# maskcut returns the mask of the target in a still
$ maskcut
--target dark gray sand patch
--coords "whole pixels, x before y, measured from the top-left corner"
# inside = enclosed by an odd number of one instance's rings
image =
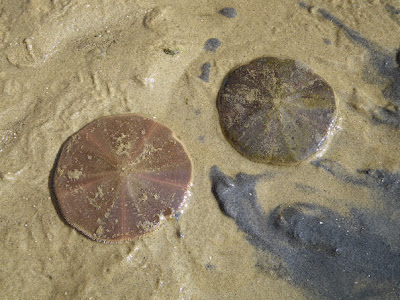
[[[396,60],[399,67],[400,67],[400,49],[398,49],[396,57]]]
[[[206,41],[204,48],[206,51],[210,51],[215,53],[216,52],[218,47],[221,45],[221,41],[219,39],[215,38],[211,38]]]
[[[396,106],[390,105],[386,107],[377,106],[372,112],[371,110],[371,120],[376,124],[384,124],[392,126],[397,128],[400,127],[400,106],[394,105]]]
[[[384,169],[362,169],[358,170],[352,174],[337,162],[327,159],[320,159],[312,162],[315,166],[323,169],[344,182],[356,185],[368,187],[370,190],[376,201],[383,203],[386,206],[400,209],[400,172],[390,172]]]
[[[389,12],[394,15],[399,15],[400,13],[400,8],[395,8],[397,7],[388,4],[388,5],[385,6],[385,9]]]
[[[264,212],[258,202],[255,186],[261,175],[237,174],[235,178],[230,177],[222,173],[218,167],[214,166],[209,173],[212,183],[212,191],[220,207],[224,214],[234,219],[239,229],[244,232],[249,243],[266,254],[267,259],[257,264],[260,269],[274,270],[277,275],[302,288],[317,298],[336,299],[363,299],[367,297],[378,297],[382,299],[400,298],[400,258],[399,253],[394,251],[394,247],[382,236],[382,232],[377,234],[374,227],[385,215],[359,211],[352,208],[350,217],[345,217],[336,212],[317,204],[296,202],[280,205],[268,213]],[[392,224],[391,231],[384,233],[390,235],[400,230],[400,223]]]
[[[383,97],[389,102],[388,105],[383,107],[379,106],[369,112],[371,115],[371,120],[379,124],[381,123],[397,127],[400,125],[400,111],[399,107],[400,103],[400,70],[399,65],[396,59],[397,52],[388,50],[369,40],[356,31],[346,25],[338,18],[324,9],[320,8],[316,10],[322,17],[344,31],[348,39],[357,45],[367,50],[363,68],[363,80],[368,83],[377,85],[381,88]],[[300,7],[309,10],[313,7],[304,2],[300,2]]]
[[[211,65],[209,62],[207,62],[203,64],[201,68],[201,75],[198,77],[202,80],[206,82],[209,82],[209,77]]]
[[[228,18],[235,18],[237,16],[237,12],[235,8],[231,7],[226,7],[222,9],[218,12],[222,15]]]

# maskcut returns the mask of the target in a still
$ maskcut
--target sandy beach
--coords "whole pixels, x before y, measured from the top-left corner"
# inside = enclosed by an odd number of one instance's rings
[[[394,0],[334,1],[188,1],[115,0],[109,1],[37,0],[23,1],[1,0],[0,5],[0,264],[0,294],[2,299],[347,299],[395,299],[400,296],[399,236],[400,222],[400,68],[400,3]],[[68,138],[93,120],[106,116],[133,113],[152,119],[170,128],[185,147],[193,165],[191,195],[179,215],[163,222],[157,229],[133,241],[107,244],[91,240],[66,223],[59,214],[52,180],[59,150]],[[335,95],[335,119],[326,141],[319,151],[296,164],[283,166],[251,161],[233,148],[221,129],[216,102],[220,88],[229,72],[260,57],[272,57],[295,60],[307,66],[330,85]],[[314,223],[326,226],[315,229]]]

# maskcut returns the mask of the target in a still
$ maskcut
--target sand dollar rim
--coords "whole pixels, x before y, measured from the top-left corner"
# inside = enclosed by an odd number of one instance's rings
[[[54,189],[61,212],[66,221],[89,238],[103,242],[115,242],[135,239],[157,227],[164,217],[171,217],[181,208],[188,197],[192,178],[192,163],[183,145],[169,128],[151,119],[134,114],[102,117],[90,123],[74,134],[63,144],[54,175]]]
[[[336,106],[334,92],[327,82],[302,63],[289,59],[283,59],[272,57],[262,57],[242,66],[236,68],[227,75],[218,94],[217,103],[220,125],[225,136],[234,148],[245,157],[253,161],[278,165],[287,165],[299,163],[318,151],[321,150],[334,123],[336,115]]]

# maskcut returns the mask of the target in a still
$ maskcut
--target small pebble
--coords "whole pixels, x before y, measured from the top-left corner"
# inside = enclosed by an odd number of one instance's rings
[[[216,267],[214,267],[216,266],[210,263],[206,263],[205,266],[207,269],[212,271],[215,270]]]
[[[205,136],[203,135],[201,136],[199,136],[198,139],[201,143],[204,143],[205,141]]]
[[[164,49],[163,50],[163,51],[165,54],[173,56],[178,54],[181,52],[177,49],[172,49],[166,48]]]
[[[230,7],[226,7],[222,9],[218,12],[222,15],[228,18],[235,18],[237,15],[237,10],[236,12],[235,8]]]
[[[330,39],[326,38],[323,39],[323,40],[326,45],[331,45],[331,43]]]
[[[177,232],[176,233],[178,238],[184,238],[184,236],[181,230],[177,230]]]
[[[201,70],[202,68],[202,72],[200,76],[198,77],[202,80],[206,82],[209,82],[209,76],[211,65],[209,62],[207,62],[203,64]]]
[[[221,44],[221,41],[219,39],[215,38],[210,38],[212,39],[208,39],[205,44],[205,50],[207,51],[211,51],[215,53],[217,49]]]
[[[176,222],[177,221],[179,221],[180,217],[182,214],[182,212],[177,212],[175,215]]]

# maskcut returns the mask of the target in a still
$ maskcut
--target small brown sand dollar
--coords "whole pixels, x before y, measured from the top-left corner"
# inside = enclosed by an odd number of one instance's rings
[[[247,158],[253,161],[280,165],[297,163],[305,159],[320,149],[324,143],[335,119],[335,98],[333,90],[324,79],[312,72],[309,68],[294,60],[265,57],[253,61],[248,64],[238,67],[228,74],[219,92],[217,103],[221,127],[226,137],[236,150]]]
[[[184,147],[169,128],[153,120],[136,115],[105,116],[90,123],[69,138],[62,147],[54,178],[54,188],[60,209],[67,222],[87,236],[97,241],[110,242],[134,239],[154,229],[164,217],[171,217],[182,207],[189,194],[191,180],[192,164]]]

